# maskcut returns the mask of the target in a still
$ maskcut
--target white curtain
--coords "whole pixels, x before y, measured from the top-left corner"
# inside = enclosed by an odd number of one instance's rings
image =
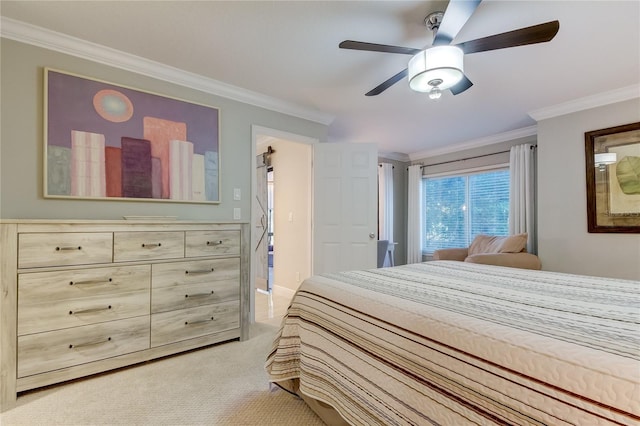
[[[536,206],[536,145],[528,144],[521,145],[513,146],[510,151],[510,201],[509,230],[510,234],[528,233],[527,252],[537,254]]]
[[[419,164],[408,167],[408,204],[407,227],[407,264],[422,262],[422,224],[423,220],[422,213],[422,168]]]
[[[378,171],[378,201],[379,213],[378,217],[379,223],[379,240],[388,240],[389,242],[393,242],[393,226],[394,222],[393,217],[393,165],[388,163],[380,163]]]

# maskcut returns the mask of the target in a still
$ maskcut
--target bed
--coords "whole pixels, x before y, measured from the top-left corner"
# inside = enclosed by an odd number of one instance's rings
[[[304,281],[293,299],[265,363],[271,382],[302,397],[328,424],[381,425],[455,425],[478,424],[558,425],[640,425],[640,282],[447,261],[436,261],[387,268],[318,275]]]

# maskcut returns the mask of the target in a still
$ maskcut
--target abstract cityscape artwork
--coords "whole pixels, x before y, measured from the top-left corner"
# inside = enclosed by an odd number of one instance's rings
[[[44,196],[50,198],[82,198],[112,200],[116,199],[198,203],[220,203],[219,190],[220,159],[219,154],[219,109],[64,72],[46,68],[45,76]]]

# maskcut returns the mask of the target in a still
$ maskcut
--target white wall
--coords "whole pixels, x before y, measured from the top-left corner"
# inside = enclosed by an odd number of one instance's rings
[[[587,233],[585,149],[584,132],[640,121],[640,98],[543,120],[538,123],[538,247],[543,269],[570,273],[640,280],[640,234]]]
[[[296,291],[302,281],[311,275],[311,190],[312,184],[311,177],[312,149],[311,145],[283,140],[272,140],[268,143],[276,151],[271,157],[274,173],[274,285]]]

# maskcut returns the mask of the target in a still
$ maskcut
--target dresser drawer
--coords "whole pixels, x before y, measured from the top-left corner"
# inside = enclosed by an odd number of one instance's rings
[[[239,300],[239,276],[240,272],[239,258],[219,259],[171,263],[167,264],[157,264],[152,266],[153,285],[151,301],[152,305],[151,309],[152,313],[229,301]]]
[[[165,287],[153,290],[151,302],[151,312],[156,313],[171,310],[180,309],[230,301],[238,301],[240,297],[240,291],[238,279],[228,280],[217,281],[210,283],[206,283],[186,284],[181,286]]]
[[[149,347],[149,316],[139,317],[73,328],[23,336],[18,337],[18,377],[23,377],[94,361],[146,349]]]
[[[215,259],[192,261],[176,262],[152,265],[152,285],[154,290],[161,287],[179,286],[184,284],[203,283],[225,280],[235,279],[239,279],[240,269],[240,262],[238,258],[231,258],[229,259]]]
[[[195,257],[217,255],[240,255],[240,231],[221,230],[219,231],[186,231],[186,257]]]
[[[139,291],[134,292],[102,295],[85,298],[80,298],[28,304],[20,302],[18,309],[18,336],[22,335],[99,323],[150,314],[149,302],[149,291]]]
[[[18,275],[18,298],[20,307],[28,304],[47,303],[55,301],[116,294],[124,292],[149,291],[151,276],[151,265],[146,265],[130,266],[104,267],[72,270],[64,270],[43,272],[23,273]]]
[[[87,264],[108,263],[112,262],[113,246],[113,233],[25,233],[18,235],[18,268],[46,267],[51,266],[83,265]]]
[[[218,304],[172,311],[151,315],[151,348],[175,342],[233,329],[239,328],[239,302],[233,301]]]
[[[114,232],[114,261],[116,262],[179,258],[184,258],[184,232],[164,232]]]
[[[27,334],[149,314],[149,309],[151,265],[106,267],[76,270],[24,273],[18,275],[18,335]]]

